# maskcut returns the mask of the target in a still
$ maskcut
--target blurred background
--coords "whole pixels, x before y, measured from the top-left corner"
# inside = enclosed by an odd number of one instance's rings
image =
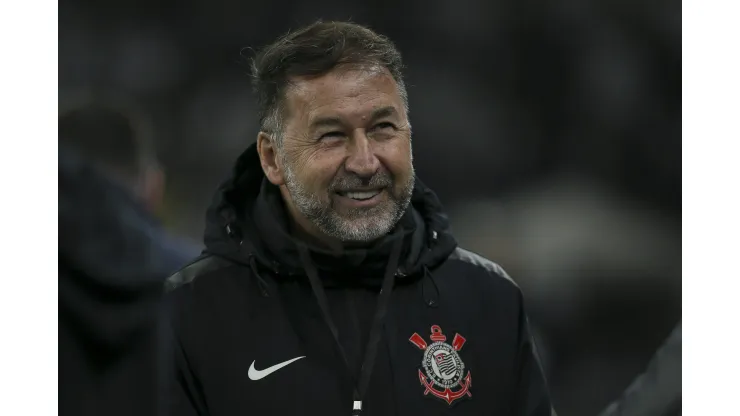
[[[218,183],[225,177],[238,154],[256,139],[257,113],[248,78],[249,47],[258,48],[288,30],[317,20],[354,20],[392,38],[405,57],[417,173],[443,199],[460,244],[501,264],[523,289],[559,415],[593,415],[618,396],[645,365],[681,318],[681,5],[680,1],[588,0],[533,1],[427,0],[360,2],[356,0],[285,1],[187,0],[61,0],[59,4],[59,103],[61,112],[90,90],[110,90],[137,104],[137,110],[147,116],[158,157],[166,172],[166,201],[160,215],[171,232],[200,243],[205,210]]]

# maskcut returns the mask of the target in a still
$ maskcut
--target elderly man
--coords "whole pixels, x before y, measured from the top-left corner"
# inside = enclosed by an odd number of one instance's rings
[[[231,178],[221,186],[209,211],[205,239],[208,254],[170,278],[168,288],[177,312],[172,325],[177,340],[179,385],[171,411],[178,415],[355,415],[551,415],[552,408],[528,325],[520,291],[499,265],[457,247],[440,203],[434,193],[416,178],[413,166],[407,93],[403,82],[401,56],[390,40],[353,23],[319,22],[284,36],[258,53],[253,64],[254,83],[261,109],[261,128],[256,141],[238,159]]]

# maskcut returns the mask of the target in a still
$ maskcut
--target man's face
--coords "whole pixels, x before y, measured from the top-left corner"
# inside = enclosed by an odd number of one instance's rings
[[[286,202],[320,232],[331,238],[344,242],[365,242],[374,240],[388,233],[402,216],[410,201],[414,183],[409,124],[396,82],[386,70],[353,68],[349,69],[337,69],[319,77],[294,79],[286,94],[286,110],[282,151],[278,156],[282,165]]]

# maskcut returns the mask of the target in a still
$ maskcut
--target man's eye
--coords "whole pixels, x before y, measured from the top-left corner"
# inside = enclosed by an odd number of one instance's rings
[[[395,126],[391,123],[387,122],[383,122],[383,123],[376,124],[373,128],[375,130],[394,129],[395,129]]]
[[[335,131],[333,132],[326,133],[322,135],[321,135],[320,139],[343,138],[341,137],[344,137],[344,133],[343,133],[339,131]]]

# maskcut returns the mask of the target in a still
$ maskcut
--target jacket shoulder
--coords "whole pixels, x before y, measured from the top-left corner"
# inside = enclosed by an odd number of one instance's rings
[[[500,265],[474,252],[457,247],[450,256],[448,260],[458,261],[477,267],[493,275],[506,280],[518,288],[516,283]]]
[[[165,292],[169,293],[182,286],[184,286],[192,282],[197,278],[201,276],[228,266],[232,264],[230,261],[220,257],[211,255],[206,255],[198,258],[169,277],[165,283]]]

